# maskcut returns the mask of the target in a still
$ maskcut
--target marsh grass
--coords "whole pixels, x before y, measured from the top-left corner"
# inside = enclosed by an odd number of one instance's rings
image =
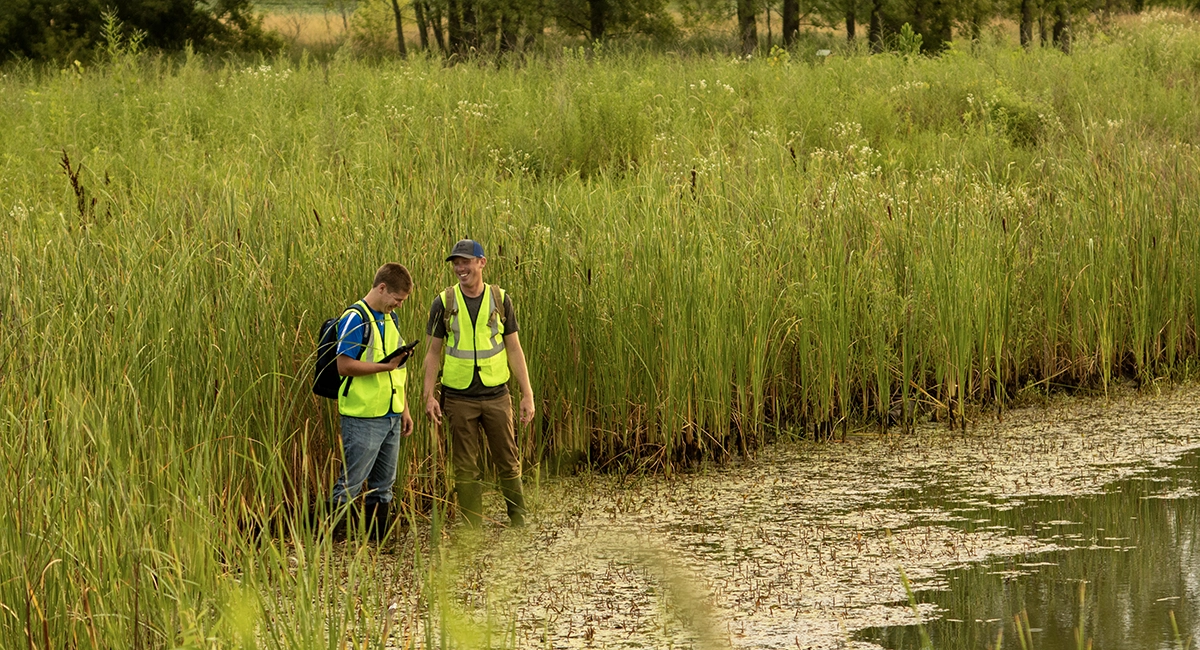
[[[334,419],[307,391],[316,326],[359,296],[380,261],[399,260],[415,271],[417,291],[400,313],[405,336],[418,336],[433,293],[452,282],[441,255],[460,236],[478,237],[489,248],[489,279],[512,289],[539,402],[539,419],[518,433],[534,475],[545,458],[652,468],[751,450],[779,431],[826,437],[855,419],[900,424],[930,413],[964,426],[971,404],[999,404],[1058,385],[1104,388],[1122,377],[1148,384],[1195,367],[1200,237],[1196,94],[1200,73],[1200,32],[1191,16],[1155,13],[1078,46],[1074,55],[981,47],[935,59],[849,55],[819,63],[574,52],[501,69],[430,61],[369,65],[347,59],[243,62],[114,53],[108,62],[56,71],[17,65],[0,71],[0,288],[0,426],[5,508],[0,511],[0,636],[36,646],[254,645],[285,648],[330,645],[385,625],[368,550],[341,564],[333,543],[307,533],[274,535],[323,498],[337,464]],[[397,483],[412,517],[445,514],[444,442],[420,417]]]

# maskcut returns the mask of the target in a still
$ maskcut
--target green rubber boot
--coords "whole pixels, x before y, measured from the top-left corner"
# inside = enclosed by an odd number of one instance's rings
[[[458,481],[455,487],[459,508],[468,526],[475,528],[480,527],[482,518],[482,486],[477,481]]]
[[[390,509],[390,502],[388,503],[370,503],[365,505],[365,520],[366,538],[374,542],[378,543],[383,541],[390,529],[391,524]]]
[[[506,502],[508,516],[511,527],[518,528],[524,527],[526,510],[524,504],[522,478],[518,477],[511,479],[501,479],[500,484],[501,492]]]

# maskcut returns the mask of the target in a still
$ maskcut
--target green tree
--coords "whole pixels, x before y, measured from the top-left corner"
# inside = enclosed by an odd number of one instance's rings
[[[757,0],[736,0],[737,4],[738,31],[741,53],[748,56],[758,47],[757,24]]]
[[[407,57],[407,49],[403,32],[402,11],[398,0],[391,0],[391,5],[394,17],[398,44],[398,52],[401,57]]]
[[[262,30],[260,19],[252,11],[251,0],[5,0],[5,9],[0,12],[0,59],[14,57],[65,60],[86,55],[101,43],[104,11],[111,10],[127,29],[145,33],[144,46],[166,50],[177,50],[189,43],[198,50],[245,49],[268,49],[278,46],[278,41]]]
[[[935,53],[944,49],[950,41],[954,24],[963,20],[975,20],[970,9],[964,9],[965,4],[973,0],[865,0],[866,6],[863,10],[868,16],[868,39],[873,51],[881,51],[893,45],[903,26],[907,24],[920,39],[922,52]],[[978,17],[981,24],[986,17]]]
[[[561,0],[553,4],[552,14],[556,25],[567,34],[583,34],[596,41],[611,36],[624,36],[636,34],[647,35],[662,41],[668,41],[678,36],[678,27],[668,11],[667,0]]]

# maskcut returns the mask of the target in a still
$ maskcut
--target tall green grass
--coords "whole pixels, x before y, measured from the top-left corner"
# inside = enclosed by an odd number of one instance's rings
[[[242,62],[138,56],[60,71],[13,67],[0,71],[0,328],[0,490],[0,637],[39,647],[207,645],[330,646],[383,624],[378,578],[363,557],[337,566],[328,541],[253,536],[325,496],[337,459],[334,418],[308,391],[316,325],[362,295],[376,266],[391,259],[414,270],[418,290],[400,312],[405,336],[419,336],[433,294],[453,281],[442,258],[452,241],[470,235],[489,249],[488,277],[514,295],[540,415],[519,437],[530,462],[583,457],[593,462],[657,465],[751,449],[776,429],[825,436],[853,418],[890,422],[935,409],[961,423],[970,403],[1005,403],[1022,390],[1059,384],[1105,386],[1119,376],[1148,381],[1190,370],[1196,361],[1200,218],[1200,30],[1192,18],[1160,13],[1080,42],[1073,55],[982,46],[932,59],[845,54],[816,63],[571,52],[502,69],[422,60],[375,66],[348,60]],[[397,486],[409,506],[441,503],[444,442],[421,415]]]

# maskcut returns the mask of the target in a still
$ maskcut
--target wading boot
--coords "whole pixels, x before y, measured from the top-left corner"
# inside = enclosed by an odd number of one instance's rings
[[[335,503],[330,503],[328,507],[328,528],[331,539],[335,541],[343,541],[347,539],[351,530],[353,530],[358,521],[359,510],[353,503],[348,507]]]
[[[390,502],[377,502],[366,505],[366,518],[365,525],[366,531],[365,538],[376,543],[382,542],[389,531],[391,522],[390,519]]]
[[[475,481],[458,481],[455,487],[459,508],[468,526],[476,528],[481,527],[482,513],[482,485]]]
[[[526,510],[524,504],[522,479],[518,477],[511,479],[501,479],[500,484],[501,493],[505,499],[510,526],[516,528],[524,527]]]

